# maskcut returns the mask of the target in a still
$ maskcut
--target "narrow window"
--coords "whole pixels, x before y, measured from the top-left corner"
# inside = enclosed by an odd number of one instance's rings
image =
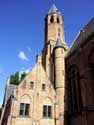
[[[89,58],[89,66],[91,70],[90,72],[91,76],[90,74],[92,80],[93,80],[94,80],[94,48],[93,48],[90,53]],[[94,81],[92,81],[93,83]]]
[[[50,23],[53,23],[54,21],[53,15],[52,17],[51,15]]]
[[[77,94],[78,96],[77,89],[78,89],[76,83],[76,73],[74,72],[76,72],[74,68],[72,71],[72,80],[71,78],[72,84],[72,92],[74,97],[73,104],[73,109],[74,111],[78,111],[78,107],[77,100],[78,99]]]
[[[26,104],[25,111],[25,115],[28,116],[29,114],[29,104]]]
[[[23,115],[24,113],[24,103],[21,103],[20,106],[20,115]]]
[[[47,115],[47,106],[45,104],[43,107],[43,117],[46,117]]]
[[[71,98],[70,103],[71,101],[70,106],[71,112],[78,112],[82,110],[82,105],[83,107],[82,100],[81,92],[80,81],[80,76],[78,68],[76,66],[72,66],[69,71],[68,78],[69,82],[70,94],[70,100]]]
[[[47,105],[44,105],[43,108],[43,117],[51,117],[52,111],[52,107]]]
[[[33,89],[34,87],[34,82],[32,80],[30,83],[30,88]]]
[[[51,106],[48,106],[48,117],[51,117]]]
[[[81,92],[80,79],[79,73],[77,71],[77,79],[78,91],[78,98],[79,96],[78,102],[79,110],[82,110],[82,99]]]
[[[45,90],[46,89],[46,85],[44,84],[42,84],[42,90]]]
[[[60,21],[58,17],[57,18],[57,23],[60,23]]]
[[[58,28],[58,36],[60,36],[60,28]]]
[[[89,70],[90,76],[88,77],[90,80],[90,86],[89,91],[90,89],[92,97],[91,100],[91,105],[94,105],[94,96],[93,98],[94,92],[94,47],[91,51],[88,59],[90,60],[88,60],[89,62]]]
[[[25,103],[21,103],[20,106],[20,111],[19,115],[24,116],[29,116],[29,109],[30,105]]]

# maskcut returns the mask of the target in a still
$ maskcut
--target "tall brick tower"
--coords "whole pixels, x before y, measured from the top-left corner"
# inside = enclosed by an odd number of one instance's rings
[[[54,86],[56,93],[57,98],[57,102],[56,104],[59,108],[59,113],[56,120],[56,125],[63,125],[65,121],[65,116],[64,118],[65,112],[65,105],[66,105],[64,101],[65,99],[65,90],[66,92],[65,83],[65,53],[68,48],[68,47],[65,41],[64,32],[64,22],[63,18],[61,14],[58,10],[54,4],[53,4],[48,13],[46,16],[45,21],[45,42],[43,52],[43,65],[48,76],[50,80]]]
[[[54,65],[53,54],[53,50],[56,44],[57,39],[60,39],[64,47],[67,48],[67,46],[65,42],[64,31],[64,21],[62,16],[61,13],[60,13],[55,5],[56,4],[53,4],[50,9],[48,13],[45,18],[45,40],[43,52],[43,63],[44,69],[45,69],[48,76],[52,83],[54,83]]]

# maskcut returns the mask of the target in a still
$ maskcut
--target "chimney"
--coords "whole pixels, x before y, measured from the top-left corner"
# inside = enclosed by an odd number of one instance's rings
[[[42,64],[42,55],[37,55],[36,57],[36,61],[38,64]]]

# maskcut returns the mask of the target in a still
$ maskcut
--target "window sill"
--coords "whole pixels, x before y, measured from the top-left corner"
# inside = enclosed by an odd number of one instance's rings
[[[51,117],[43,117],[43,119],[54,119]]]
[[[17,117],[26,118],[30,118],[30,116],[26,116],[20,115]]]

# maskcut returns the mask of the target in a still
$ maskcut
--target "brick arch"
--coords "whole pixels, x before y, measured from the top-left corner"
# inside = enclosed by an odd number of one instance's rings
[[[21,104],[22,103],[26,103],[24,102],[28,103],[31,103],[31,97],[27,94],[23,94],[20,99]]]
[[[73,64],[69,67],[69,68],[67,72],[67,77],[68,81],[69,91],[70,99],[69,99],[71,103],[70,104],[70,108],[71,112],[78,112],[82,110],[82,96],[81,91],[80,76],[79,67],[77,65]]]
[[[50,97],[46,97],[43,102],[43,104],[45,104],[52,105],[53,103],[52,99]]]
[[[43,117],[48,117],[46,118],[54,116],[54,106],[52,102],[52,99],[50,97],[46,97],[43,102],[42,107],[43,105],[43,112],[42,110],[43,114]]]

